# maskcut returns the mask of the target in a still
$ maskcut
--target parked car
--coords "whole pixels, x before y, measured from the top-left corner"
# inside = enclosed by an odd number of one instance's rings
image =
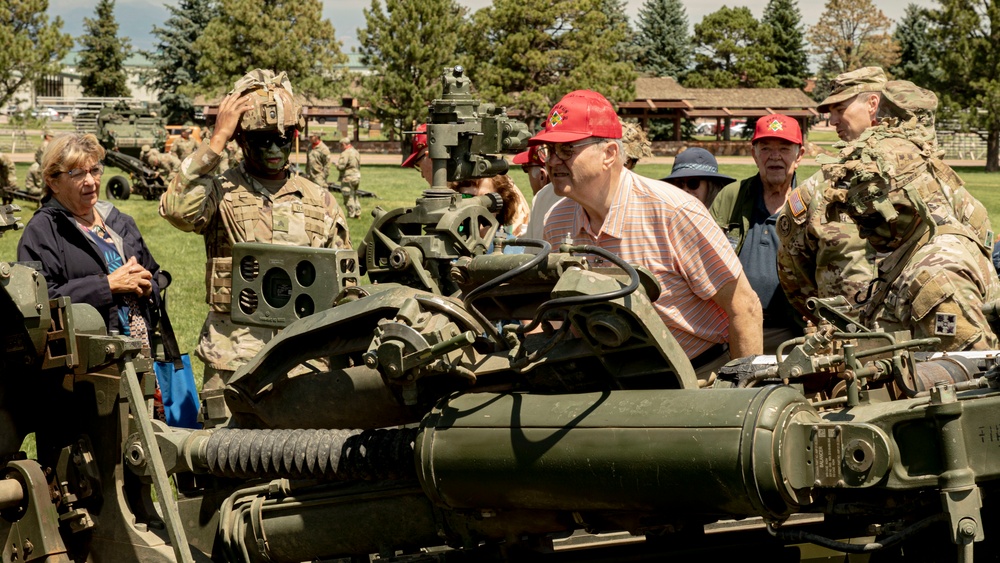
[[[741,138],[743,135],[746,128],[746,123],[735,123],[729,128],[730,134],[730,138]]]
[[[42,118],[51,120],[56,121],[61,119],[59,112],[52,108],[43,107],[45,108],[35,108],[29,111],[32,118]]]

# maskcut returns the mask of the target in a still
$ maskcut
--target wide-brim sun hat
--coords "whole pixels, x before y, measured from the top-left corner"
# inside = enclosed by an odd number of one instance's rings
[[[661,179],[662,181],[669,182],[673,180],[693,177],[719,180],[727,184],[737,179],[719,173],[717,160],[710,152],[705,149],[697,147],[692,147],[678,154],[674,161],[673,167],[670,175]]]

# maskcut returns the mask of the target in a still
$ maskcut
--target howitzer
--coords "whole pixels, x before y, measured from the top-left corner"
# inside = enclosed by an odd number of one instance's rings
[[[105,164],[122,170],[127,176],[119,175],[112,176],[108,181],[105,188],[107,198],[111,200],[127,200],[133,192],[148,200],[158,199],[165,191],[167,186],[167,179],[162,177],[159,172],[145,165],[138,157],[142,146],[148,145],[162,149],[166,139],[165,120],[146,108],[131,108],[124,101],[114,106],[103,108],[98,115],[96,136],[106,151]]]
[[[0,482],[0,537],[6,538],[5,562],[37,550],[75,560],[123,560],[308,561],[347,558],[386,561],[613,561],[735,557],[795,561],[804,542],[888,560],[933,561],[985,559],[996,555],[997,509],[991,498],[1000,492],[1000,395],[994,354],[934,354],[932,340],[824,325],[783,347],[779,356],[744,360],[727,367],[712,388],[702,388],[685,356],[651,305],[660,294],[655,278],[596,247],[497,237],[496,201],[486,196],[466,200],[431,188],[411,208],[381,212],[357,254],[373,284],[350,285],[324,279],[333,306],[289,323],[227,386],[224,397],[233,415],[223,427],[193,431],[140,422],[146,411],[135,407],[147,370],[127,338],[103,335],[80,305],[45,303],[44,284],[23,264],[0,270],[0,307],[7,315],[0,393],[1,439],[7,480]],[[292,281],[314,254],[283,247],[270,263]],[[627,532],[634,542],[570,550],[579,533]],[[155,511],[150,491],[167,473],[174,475],[178,498]],[[17,453],[24,434],[34,430],[40,443],[37,462]],[[535,254],[503,254],[506,245],[534,247]],[[586,257],[595,254],[614,267],[594,268]],[[838,539],[869,538],[851,546]]]

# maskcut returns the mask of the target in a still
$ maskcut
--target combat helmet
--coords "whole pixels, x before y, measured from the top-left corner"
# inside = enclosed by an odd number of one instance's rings
[[[622,142],[625,156],[628,162],[652,156],[651,144],[645,133],[639,125],[635,123],[620,120],[622,125]]]
[[[242,115],[239,126],[244,132],[277,131],[283,135],[288,128],[302,129],[305,125],[300,104],[296,101],[289,81],[285,72],[275,75],[273,71],[264,69],[255,69],[238,80],[230,94],[242,95],[247,94],[251,96],[253,107]]]
[[[848,203],[848,212],[858,225],[864,237],[879,251],[892,250],[899,247],[911,236],[919,224],[930,228],[944,221],[931,216],[941,210],[951,211],[931,167],[934,156],[928,147],[914,143],[903,129],[884,126],[868,128],[856,141],[846,144],[840,152],[838,162],[824,164],[823,171],[833,187],[828,193],[828,198]],[[880,225],[878,238],[864,231],[875,232]]]
[[[938,104],[938,97],[931,91],[920,87],[909,81],[903,80],[894,80],[886,83],[878,110],[878,119],[893,118],[905,123],[915,119],[917,124],[933,131],[935,120],[935,114]]]

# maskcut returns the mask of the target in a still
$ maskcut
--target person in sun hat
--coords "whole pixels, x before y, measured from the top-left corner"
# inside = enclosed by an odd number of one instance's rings
[[[678,154],[674,161],[670,175],[660,179],[685,191],[700,201],[709,209],[721,189],[736,179],[719,173],[717,160],[708,150],[698,147],[691,147]]]
[[[759,173],[738,183],[724,188],[712,205],[711,213],[723,230],[739,257],[751,285],[758,296],[764,311],[764,352],[770,354],[784,341],[801,335],[801,326],[780,285],[777,268],[778,236],[776,229],[777,216],[795,185],[795,173],[804,155],[803,138],[800,126],[795,119],[781,114],[772,114],[758,120],[752,140],[752,154]]]
[[[553,244],[561,244],[568,236],[577,244],[593,244],[614,253],[626,261],[648,268],[660,283],[662,292],[653,305],[701,378],[707,380],[712,371],[734,357],[761,353],[761,309],[735,253],[701,202],[663,182],[639,176],[625,168],[625,156],[622,144],[622,127],[611,103],[597,92],[582,90],[568,93],[549,111],[544,130],[529,140],[529,146],[544,146],[546,166],[555,194],[567,198],[555,205],[544,225],[543,238]]]

